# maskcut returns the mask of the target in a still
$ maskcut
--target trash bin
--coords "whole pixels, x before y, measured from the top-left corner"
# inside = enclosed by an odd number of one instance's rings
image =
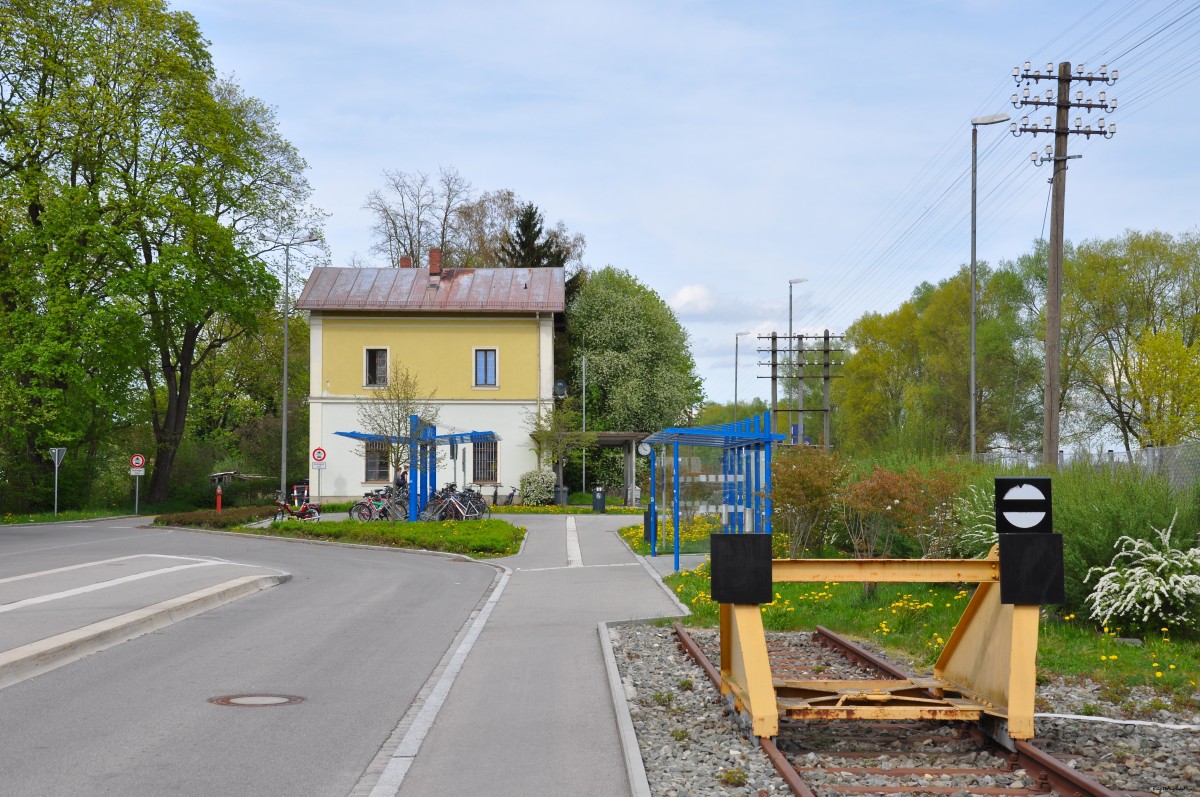
[[[568,497],[569,489],[564,485],[557,485],[554,489],[554,504],[560,506],[566,506],[568,502]]]
[[[603,513],[606,511],[605,494],[605,488],[601,485],[596,485],[593,489],[592,494],[593,502],[592,509],[594,513]]]
[[[646,509],[643,513],[643,541],[648,544],[651,543],[652,532],[651,513],[649,509]]]

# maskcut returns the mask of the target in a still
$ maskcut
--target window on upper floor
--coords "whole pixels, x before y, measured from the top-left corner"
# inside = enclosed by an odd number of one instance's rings
[[[387,482],[389,478],[388,445],[382,442],[364,442],[364,449],[365,469],[364,476],[364,481],[371,482]]]
[[[497,444],[494,440],[486,442],[475,442],[472,446],[472,453],[473,459],[472,468],[473,478],[476,483],[494,483],[498,481],[497,476],[498,471],[497,464]]]
[[[497,349],[475,349],[475,365],[474,386],[479,387],[494,387],[498,386],[497,371]]]
[[[388,350],[384,348],[366,348],[365,353],[364,386],[371,387],[385,387],[388,382]]]

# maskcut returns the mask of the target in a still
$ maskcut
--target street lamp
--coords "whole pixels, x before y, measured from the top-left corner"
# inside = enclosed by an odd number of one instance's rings
[[[750,331],[740,331],[735,333],[735,360],[734,383],[734,421],[738,421],[738,366],[740,343],[740,337],[750,335]]]
[[[977,298],[976,275],[977,269],[976,256],[977,182],[977,151],[978,127],[984,125],[993,125],[1009,121],[1009,114],[999,113],[971,119],[972,131],[971,204],[971,281],[970,314],[970,454],[972,462],[976,455],[976,408],[977,400],[976,377],[976,306]]]
[[[287,456],[288,388],[288,372],[289,342],[288,336],[290,309],[290,247],[319,241],[317,234],[311,233],[301,238],[294,237],[284,240],[277,239],[260,232],[257,238],[261,241],[283,246],[285,251],[285,275],[284,308],[283,386],[281,412],[281,454],[280,499],[286,502],[287,498],[286,478]]]
[[[789,362],[796,372],[797,380],[797,420],[802,430],[803,424],[803,383],[802,372],[796,369],[796,362],[795,358],[796,350],[793,334],[793,309],[792,298],[794,285],[807,282],[807,278],[795,278],[789,280],[789,324],[788,328],[789,338]]]

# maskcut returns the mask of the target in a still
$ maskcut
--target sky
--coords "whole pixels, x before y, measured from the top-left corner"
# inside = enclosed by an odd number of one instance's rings
[[[741,400],[770,394],[756,336],[787,332],[790,308],[796,332],[839,334],[866,312],[891,312],[920,284],[945,279],[970,261],[970,118],[991,114],[1045,116],[1011,106],[1014,65],[1067,62],[1120,70],[1115,86],[1093,86],[1119,101],[1106,119],[1119,125],[1113,139],[1072,137],[1066,195],[1067,239],[1111,238],[1130,228],[1179,234],[1199,226],[1200,1],[1084,2],[843,0],[540,2],[253,0],[175,0],[172,7],[195,15],[221,72],[276,109],[280,131],[307,160],[314,203],[329,215],[323,230],[333,265],[385,263],[372,253],[371,218],[362,206],[370,191],[384,188],[383,170],[433,172],[452,166],[479,191],[508,189],[539,206],[549,227],[560,221],[587,239],[586,265],[625,268],[669,303],[687,330],[708,398],[727,403],[737,390]],[[1016,259],[1045,233],[1050,166],[1034,166],[1029,155],[1051,142],[1047,135],[1013,137],[1004,124],[979,128],[977,252],[981,263]]]

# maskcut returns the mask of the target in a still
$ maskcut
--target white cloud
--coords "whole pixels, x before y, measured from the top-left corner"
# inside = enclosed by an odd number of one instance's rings
[[[681,317],[695,317],[707,315],[716,305],[716,299],[708,285],[683,285],[668,301],[669,306]]]

